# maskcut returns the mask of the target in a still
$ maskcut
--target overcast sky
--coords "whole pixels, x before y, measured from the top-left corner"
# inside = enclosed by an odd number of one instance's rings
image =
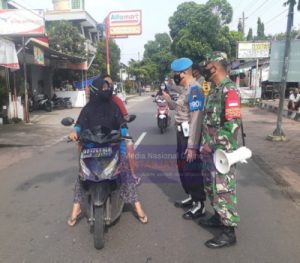
[[[126,39],[120,39],[116,41],[121,49],[121,59],[125,64],[131,58],[135,59],[142,58],[145,43],[150,40],[153,40],[156,33],[169,33],[168,22],[169,17],[173,14],[179,4],[187,1],[179,0],[85,0],[86,9],[98,22],[102,22],[104,18],[110,11],[131,10],[138,9],[142,10],[143,35],[137,36],[131,36]],[[255,35],[256,34],[257,22],[259,16],[265,25],[265,34],[272,34],[286,31],[287,17],[287,7],[282,6],[285,0],[228,0],[232,6],[234,11],[233,19],[230,28],[236,31],[239,18],[242,17],[242,12],[245,12],[245,30],[246,34],[251,26]],[[15,0],[29,8],[44,9],[52,9],[52,0]],[[294,27],[300,29],[300,12],[295,11]],[[199,3],[205,3],[206,0],[193,1]]]

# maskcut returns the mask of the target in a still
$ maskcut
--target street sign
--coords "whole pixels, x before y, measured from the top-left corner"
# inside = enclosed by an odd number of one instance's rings
[[[110,36],[117,36],[126,35],[124,36],[133,35],[140,35],[142,32],[142,15],[141,10],[131,10],[129,11],[114,11],[110,13],[109,13],[108,17],[109,33]]]
[[[238,58],[241,59],[250,59],[267,58],[271,55],[269,54],[270,48],[270,42],[238,42]]]
[[[275,41],[277,42],[272,42],[271,50],[270,67],[269,77],[269,81],[276,82],[281,82],[282,76],[283,63],[284,59],[285,41]],[[300,40],[292,40],[291,45],[289,57],[289,64],[288,68],[287,81],[290,82],[300,82]]]

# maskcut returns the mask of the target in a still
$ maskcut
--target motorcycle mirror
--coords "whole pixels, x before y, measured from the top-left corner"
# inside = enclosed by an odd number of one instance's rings
[[[62,125],[66,126],[70,126],[74,124],[74,119],[70,117],[65,117],[67,118],[63,118],[61,122]]]
[[[129,115],[129,118],[127,122],[129,123],[135,120],[136,119],[136,115]]]

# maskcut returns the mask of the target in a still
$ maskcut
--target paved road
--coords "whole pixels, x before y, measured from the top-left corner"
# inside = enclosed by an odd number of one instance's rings
[[[203,244],[216,231],[201,228],[196,222],[185,221],[180,217],[183,211],[173,206],[173,200],[182,197],[183,193],[178,181],[175,163],[171,156],[174,149],[175,133],[171,127],[166,134],[160,135],[156,125],[154,115],[154,105],[149,97],[131,99],[129,106],[130,112],[137,113],[138,118],[130,128],[132,134],[137,140],[143,132],[147,132],[137,149],[137,157],[139,161],[139,169],[143,171],[143,183],[140,188],[140,197],[149,217],[149,224],[143,226],[135,219],[127,206],[120,220],[115,226],[111,227],[106,235],[106,247],[100,251],[93,249],[93,240],[85,219],[75,228],[68,227],[66,221],[71,207],[73,186],[76,174],[76,151],[74,146],[63,141],[45,148],[28,159],[22,160],[0,171],[1,176],[0,193],[0,262],[7,263],[73,262],[152,263],[227,262],[292,263],[299,262],[300,252],[299,248],[300,234],[299,218],[300,212],[292,201],[284,196],[271,178],[266,174],[253,162],[239,167],[238,186],[239,205],[242,222],[237,230],[238,242],[236,246],[221,250],[209,250]],[[154,162],[159,157],[170,160]]]

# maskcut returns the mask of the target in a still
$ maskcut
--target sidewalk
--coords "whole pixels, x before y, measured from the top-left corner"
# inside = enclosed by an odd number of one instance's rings
[[[268,135],[272,134],[276,127],[277,117],[275,113],[258,108],[244,108],[243,113],[244,129],[247,136],[246,139],[246,144],[253,152],[253,160],[259,165],[261,169],[272,176],[277,183],[281,186],[283,191],[300,205],[300,127],[300,123],[296,121],[287,118],[283,118],[282,127],[287,137],[287,142],[273,142],[266,139]]]
[[[263,109],[267,110],[271,112],[277,113],[279,105],[279,99],[275,99],[277,100],[263,100],[259,103],[259,107]],[[296,121],[300,122],[300,112],[293,111],[289,111],[287,107],[288,103],[288,99],[285,99],[284,101],[283,114],[284,117],[289,118]]]

